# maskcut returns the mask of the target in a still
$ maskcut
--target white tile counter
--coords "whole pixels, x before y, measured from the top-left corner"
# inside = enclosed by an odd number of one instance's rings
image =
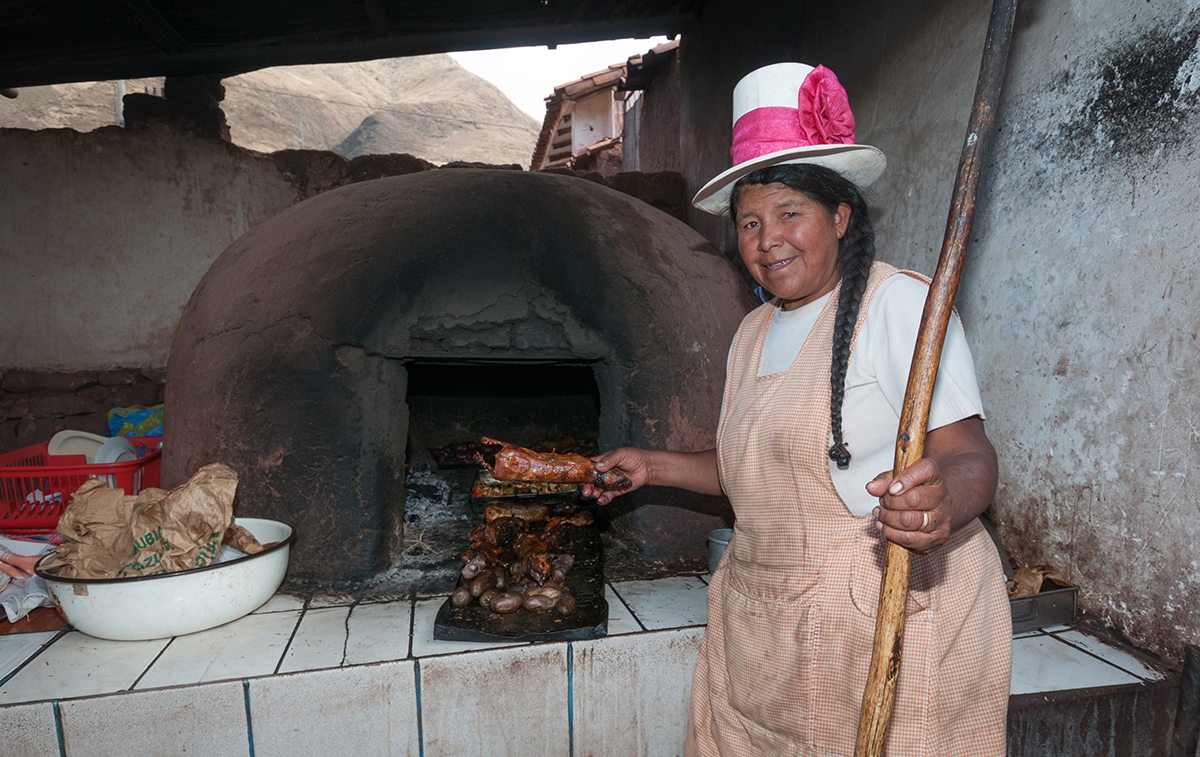
[[[433,640],[434,619],[444,597],[358,603],[350,596],[324,594],[305,599],[281,593],[251,615],[212,630],[170,639],[136,642],[103,641],[69,629],[0,636],[0,729],[5,757],[105,757],[130,754],[253,755],[257,757],[346,754],[426,757],[480,755],[672,755],[681,753],[692,671],[706,620],[706,583],[687,576],[610,584],[606,589],[610,612],[607,638],[586,641],[530,644],[492,644]],[[1156,680],[1161,676],[1129,654],[1067,626],[1022,634],[1014,639],[1013,694]]]

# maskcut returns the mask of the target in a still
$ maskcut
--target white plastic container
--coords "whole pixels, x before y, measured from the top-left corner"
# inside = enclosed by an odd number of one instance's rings
[[[197,569],[158,575],[110,579],[67,579],[36,569],[36,574],[47,581],[60,609],[70,624],[78,630],[95,637],[113,640],[144,640],[170,637],[209,629],[247,615],[272,597],[283,581],[294,536],[293,528],[278,521],[238,517],[235,522],[248,530],[263,544],[279,542],[259,553]]]
[[[718,529],[709,532],[707,537],[708,549],[708,564],[710,573],[714,573],[717,567],[733,533],[733,529]]]

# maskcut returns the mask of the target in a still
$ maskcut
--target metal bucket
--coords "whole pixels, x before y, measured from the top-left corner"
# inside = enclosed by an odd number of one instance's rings
[[[708,565],[710,573],[714,573],[717,567],[733,533],[733,529],[718,529],[709,532],[707,537],[708,549]]]

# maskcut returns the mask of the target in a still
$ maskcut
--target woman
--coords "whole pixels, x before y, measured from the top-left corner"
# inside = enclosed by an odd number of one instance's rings
[[[996,455],[983,430],[982,411],[969,351],[959,327],[948,331],[922,459],[893,478],[890,468],[912,350],[927,288],[919,278],[874,261],[874,232],[860,189],[883,172],[882,152],[853,142],[853,118],[840,85],[828,69],[778,63],[750,74],[735,89],[734,167],[707,184],[694,201],[699,208],[732,216],[743,262],[772,300],[745,317],[731,348],[716,449],[694,454],[621,448],[596,457],[600,470],[619,469],[637,487],[651,483],[728,496],[736,514],[734,536],[710,584],[708,623],[694,679],[686,750],[689,755],[851,755],[871,652],[885,538],[914,550],[901,675],[886,748],[889,755],[1003,755],[1012,628],[998,553],[977,518],[996,491]],[[602,504],[624,492],[585,489]]]

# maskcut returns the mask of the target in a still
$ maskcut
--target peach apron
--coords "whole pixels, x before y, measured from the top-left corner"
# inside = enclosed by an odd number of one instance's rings
[[[835,290],[790,370],[767,376],[757,376],[765,332],[776,306],[770,302],[747,316],[733,342],[718,434],[719,474],[736,514],[735,533],[709,587],[707,628],[694,677],[685,754],[695,757],[850,755],[853,751],[874,630],[884,543],[871,518],[853,516],[836,493],[828,472],[830,348],[838,295]],[[1011,648],[1011,621],[998,552],[978,520],[961,529],[934,554],[914,556],[901,674],[885,753],[894,757],[1003,756]],[[880,284],[898,270],[877,262],[872,269],[856,332]]]

